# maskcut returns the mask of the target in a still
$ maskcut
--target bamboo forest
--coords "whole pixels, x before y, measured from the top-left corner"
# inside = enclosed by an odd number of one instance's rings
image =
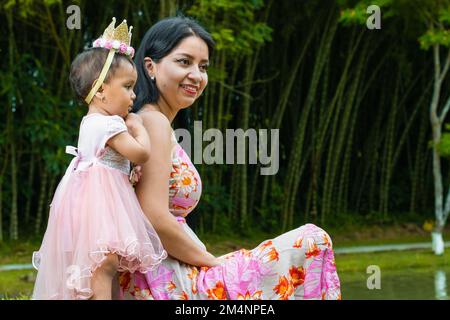
[[[201,121],[202,131],[215,127],[224,133],[226,129],[279,129],[279,171],[274,175],[261,175],[262,164],[197,164],[204,186],[201,204],[189,218],[199,233],[248,234],[259,231],[276,233],[309,222],[328,228],[351,223],[355,225],[370,223],[385,225],[396,221],[431,222],[434,231],[442,233],[450,210],[450,133],[448,113],[450,106],[449,74],[450,56],[450,2],[446,0],[301,0],[201,0],[121,1],[1,0],[1,46],[0,99],[1,103],[0,146],[0,241],[42,236],[46,226],[51,198],[72,156],[65,154],[65,145],[75,145],[81,118],[87,109],[76,101],[68,80],[71,61],[100,34],[113,16],[126,19],[134,27],[132,43],[136,48],[149,27],[163,17],[181,15],[194,18],[212,34],[217,47],[210,59],[209,84],[202,97],[190,108],[179,113],[174,126],[192,131],[195,123]],[[79,27],[70,28],[71,4],[80,9]],[[372,4],[379,8],[378,19],[369,9]],[[203,138],[203,149],[209,144]]]

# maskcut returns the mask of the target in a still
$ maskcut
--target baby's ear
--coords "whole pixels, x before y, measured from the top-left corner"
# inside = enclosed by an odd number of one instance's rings
[[[104,96],[104,82],[99,88],[95,94],[94,96],[101,100]],[[97,80],[96,79],[92,85],[92,87],[96,84]]]
[[[100,87],[97,91],[97,92],[101,92],[103,91],[104,83],[102,83]],[[95,79],[92,84],[91,86],[91,90],[97,83],[98,79]]]

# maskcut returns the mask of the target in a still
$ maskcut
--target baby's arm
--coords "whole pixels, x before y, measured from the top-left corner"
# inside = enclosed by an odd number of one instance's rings
[[[126,118],[126,122],[129,132],[123,132],[115,136],[108,140],[107,144],[122,155],[132,162],[138,164],[143,164],[150,158],[150,140],[146,130],[142,123],[142,119],[138,115],[130,113]]]

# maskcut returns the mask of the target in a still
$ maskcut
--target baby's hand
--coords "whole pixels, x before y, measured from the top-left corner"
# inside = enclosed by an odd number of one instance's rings
[[[126,124],[129,131],[133,134],[137,126],[138,127],[143,127],[143,121],[141,117],[134,113],[129,113],[126,118],[125,121]]]
[[[142,175],[142,169],[140,165],[135,165],[132,170],[130,174],[129,179],[132,185],[134,186],[137,184],[140,179]]]

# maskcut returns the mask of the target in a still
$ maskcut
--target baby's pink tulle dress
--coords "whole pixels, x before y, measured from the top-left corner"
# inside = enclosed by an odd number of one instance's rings
[[[129,179],[130,161],[105,144],[110,138],[127,130],[124,120],[118,116],[107,116],[99,114],[91,114],[84,117],[80,126],[78,149],[67,147],[67,152],[75,156],[56,190],[51,206],[48,224],[41,247],[33,256],[33,264],[38,271],[32,298],[37,299],[89,299],[92,295],[91,282],[92,274],[101,264],[107,254],[114,253],[119,257],[119,271],[139,272],[145,273],[153,269],[167,256],[155,231],[143,213]]]

